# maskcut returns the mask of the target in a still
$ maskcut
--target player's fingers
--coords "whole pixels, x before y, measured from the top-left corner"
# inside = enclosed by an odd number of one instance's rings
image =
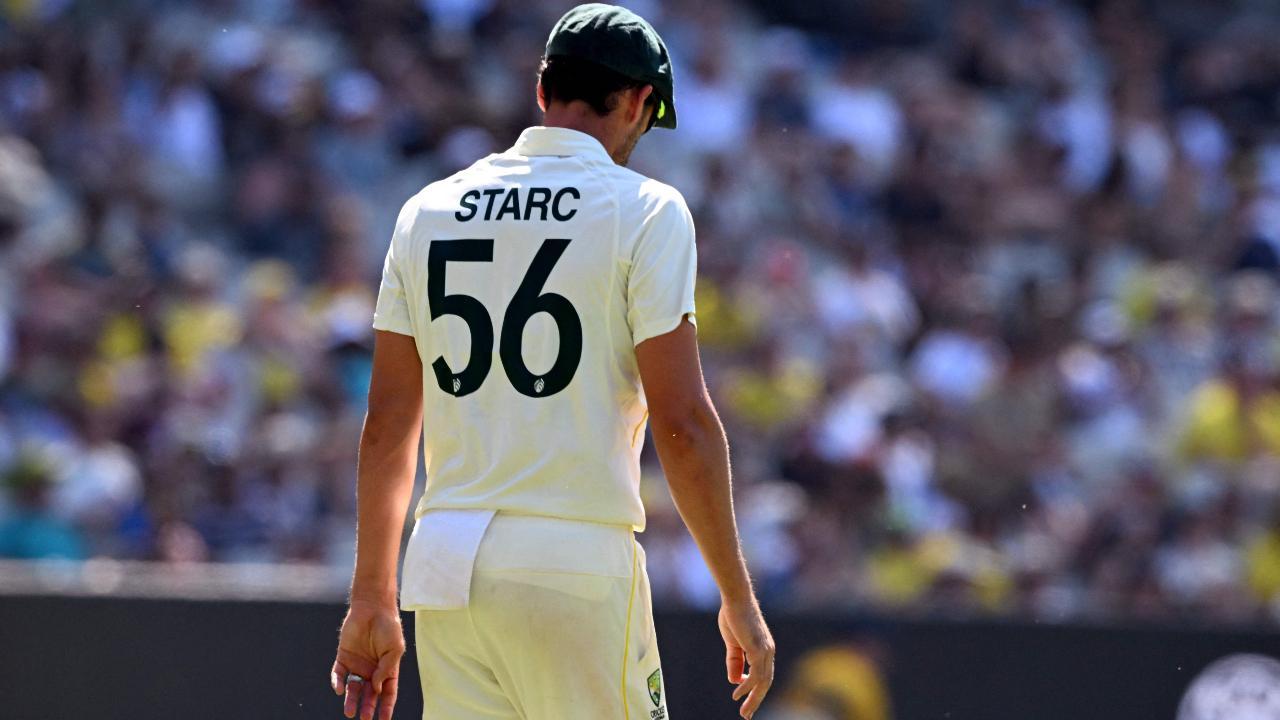
[[[737,701],[749,694],[752,689],[758,684],[759,680],[754,671],[749,674],[742,675],[742,681],[734,689],[732,693],[732,700]]]
[[[361,720],[373,720],[376,707],[379,699],[379,695],[374,689],[369,681],[365,681],[360,706],[359,716]]]
[[[741,707],[741,713],[744,718],[751,718],[759,708],[771,687],[774,675],[773,658],[773,653],[769,652],[760,658],[760,662],[752,666],[751,676],[754,681],[751,689]]]
[[[349,718],[355,718],[359,712],[361,694],[373,692],[367,687],[377,667],[375,663],[370,660],[340,648],[338,654],[338,662],[344,667],[346,672],[341,676],[345,693],[344,708],[344,714]]]
[[[378,694],[382,693],[384,683],[388,678],[393,678],[397,675],[400,657],[398,653],[388,652],[380,657],[376,668],[371,678],[371,686],[373,691]]]
[[[348,671],[340,660],[335,660],[330,673],[330,685],[335,694],[341,696],[344,692],[344,682]]]
[[[750,720],[759,708],[768,692],[771,682],[763,682],[754,689],[753,689],[741,706],[740,714],[745,720]]]
[[[381,703],[379,710],[379,716],[380,720],[391,720],[398,692],[398,680],[395,676],[386,680],[383,685],[380,697]]]
[[[726,660],[727,678],[730,683],[738,684],[742,683],[745,659],[745,654],[743,649],[735,643],[727,643],[726,648]]]
[[[367,680],[358,680],[349,675],[345,687],[344,714],[347,718],[355,718],[359,710],[359,705],[362,692],[366,691]]]

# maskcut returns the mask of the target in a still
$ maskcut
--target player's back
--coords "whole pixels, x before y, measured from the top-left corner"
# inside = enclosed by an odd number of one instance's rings
[[[584,134],[557,128],[530,128],[510,151],[490,156],[419,193],[402,210],[388,258],[375,326],[415,336],[424,371],[424,424],[428,482],[418,513],[435,508],[482,508],[643,527],[643,510],[638,497],[638,457],[647,415],[635,365],[634,344],[674,328],[685,314],[693,314],[693,227],[682,199],[673,189],[615,165],[597,141]]]

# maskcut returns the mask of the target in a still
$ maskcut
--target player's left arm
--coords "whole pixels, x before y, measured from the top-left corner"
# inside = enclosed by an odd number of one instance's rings
[[[422,421],[422,366],[413,337],[380,329],[376,334],[367,414],[360,442],[357,476],[357,549],[350,608],[342,628],[339,645],[330,680],[336,694],[345,694],[344,715],[372,720],[376,707],[382,720],[390,719],[397,693],[399,662],[405,650],[397,599],[397,572],[404,522],[412,493]],[[364,678],[364,682],[348,682],[349,674]]]

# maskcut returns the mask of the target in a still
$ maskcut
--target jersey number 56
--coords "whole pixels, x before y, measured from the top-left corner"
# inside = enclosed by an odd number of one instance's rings
[[[499,353],[505,373],[515,390],[528,397],[545,397],[561,392],[571,381],[581,360],[583,336],[580,317],[568,299],[559,294],[540,291],[571,240],[566,239],[546,239],[538,250],[504,314],[499,342]],[[494,239],[434,240],[429,247],[427,288],[430,316],[432,321],[444,315],[456,315],[468,324],[471,340],[470,358],[463,370],[455,373],[441,355],[433,361],[432,367],[439,386],[446,393],[459,397],[477,391],[491,370],[494,330],[488,311],[477,298],[463,294],[445,294],[445,283],[447,262],[493,262]],[[532,316],[540,312],[548,313],[556,323],[561,346],[550,370],[540,376],[531,372],[523,360],[522,347],[523,329]]]

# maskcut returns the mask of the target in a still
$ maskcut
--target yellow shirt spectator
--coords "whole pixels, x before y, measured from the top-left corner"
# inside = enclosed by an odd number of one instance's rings
[[[1280,525],[1252,540],[1246,550],[1247,579],[1249,587],[1264,604],[1280,597]]]
[[[1259,454],[1280,455],[1280,391],[1266,390],[1245,403],[1234,384],[1221,379],[1215,379],[1203,385],[1192,395],[1186,428],[1182,436],[1179,449],[1182,457],[1193,460],[1204,459],[1226,461],[1239,461]]]

